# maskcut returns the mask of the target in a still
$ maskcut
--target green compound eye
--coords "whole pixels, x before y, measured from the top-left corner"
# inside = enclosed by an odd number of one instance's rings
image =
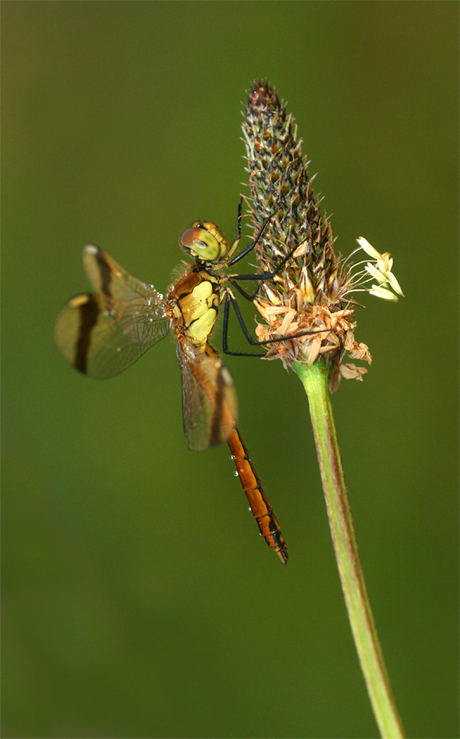
[[[208,231],[204,228],[192,228],[187,230],[180,236],[180,244],[184,250],[192,256],[207,261],[213,261],[219,258],[220,254],[220,245],[218,240]]]

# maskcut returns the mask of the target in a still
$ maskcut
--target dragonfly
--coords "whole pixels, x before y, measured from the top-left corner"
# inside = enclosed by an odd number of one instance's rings
[[[81,373],[96,379],[107,379],[125,370],[171,331],[175,338],[181,374],[182,390],[183,428],[189,449],[199,452],[227,441],[243,489],[262,536],[284,565],[288,560],[287,545],[269,499],[263,489],[237,425],[237,400],[232,375],[210,342],[220,306],[224,305],[223,353],[247,356],[264,356],[229,351],[227,338],[229,311],[232,306],[246,338],[252,346],[268,344],[285,338],[258,341],[253,338],[245,325],[232,286],[249,300],[254,298],[262,281],[273,278],[292,255],[293,250],[284,257],[274,271],[257,274],[227,274],[222,271],[235,264],[256,246],[270,217],[266,219],[255,240],[234,257],[241,238],[241,202],[238,213],[238,235],[230,246],[215,223],[197,221],[180,236],[179,244],[194,261],[186,266],[185,274],[169,289],[165,297],[150,285],[132,276],[101,248],[90,244],[83,248],[83,265],[94,292],[81,294],[71,298],[58,316],[55,332],[57,346],[66,360]],[[242,280],[256,280],[256,290],[250,295],[237,283]],[[318,332],[307,331],[300,335]]]

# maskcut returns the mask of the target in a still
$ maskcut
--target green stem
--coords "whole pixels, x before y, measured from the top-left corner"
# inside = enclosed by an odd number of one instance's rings
[[[342,587],[356,648],[375,717],[382,737],[389,739],[404,737],[404,731],[395,703],[366,589],[364,577],[359,557],[338,445],[328,387],[329,371],[324,362],[318,361],[310,367],[304,364],[294,363],[293,367],[303,384],[308,398],[322,481],[331,531]]]

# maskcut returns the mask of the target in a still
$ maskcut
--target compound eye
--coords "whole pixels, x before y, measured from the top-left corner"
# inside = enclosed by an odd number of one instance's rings
[[[208,231],[204,228],[192,228],[186,230],[180,237],[180,244],[185,251],[195,257],[196,256],[204,261],[213,261],[219,258],[220,248],[218,240]]]

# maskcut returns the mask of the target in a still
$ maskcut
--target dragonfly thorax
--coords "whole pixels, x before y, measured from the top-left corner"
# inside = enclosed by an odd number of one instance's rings
[[[180,244],[183,249],[194,258],[202,262],[217,262],[223,259],[228,253],[228,243],[216,225],[210,222],[195,222],[191,228],[186,230],[180,237]]]
[[[182,278],[168,295],[167,301],[170,307],[170,314],[173,321],[172,325],[181,335],[185,335],[194,346],[203,346],[207,341],[216,321],[219,304],[222,298],[221,281],[216,277],[205,270],[200,270],[194,267],[191,271]]]

